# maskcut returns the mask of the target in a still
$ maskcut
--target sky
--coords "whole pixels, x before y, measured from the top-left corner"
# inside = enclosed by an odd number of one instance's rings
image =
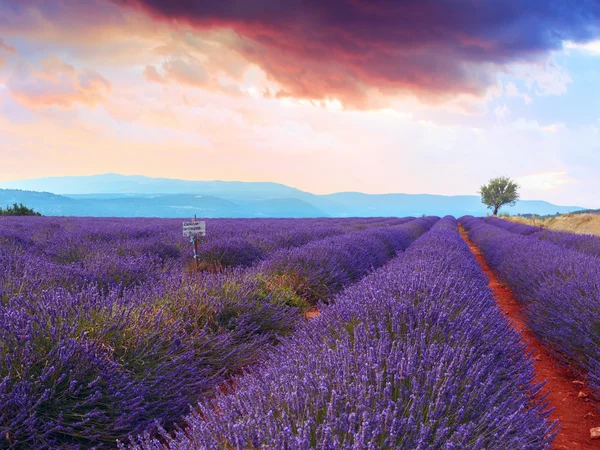
[[[521,199],[542,199],[561,204],[600,208],[600,1],[517,0],[404,0],[253,0],[0,0],[0,182],[39,177],[115,173],[202,180],[274,181],[315,193],[350,191],[389,193],[476,194],[480,186],[494,176],[507,175],[521,184]]]

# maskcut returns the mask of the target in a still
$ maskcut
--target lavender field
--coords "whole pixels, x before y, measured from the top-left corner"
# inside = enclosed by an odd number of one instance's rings
[[[127,448],[132,449],[380,449],[508,449],[548,449],[561,426],[550,415],[549,405],[534,372],[534,361],[521,336],[499,309],[487,278],[459,232],[459,222],[451,216],[414,218],[280,219],[207,219],[207,236],[199,245],[199,271],[194,271],[191,243],[182,236],[180,219],[0,218],[0,448],[31,449]],[[564,363],[575,366],[595,394],[600,394],[600,277],[597,238],[506,226],[497,219],[459,219],[498,276],[513,290],[533,331]],[[308,321],[305,313],[316,308],[319,316]]]
[[[190,407],[209,395],[231,375],[259,361],[265,350],[296,329],[304,311],[383,264],[427,230],[436,219],[248,220],[210,220],[206,240],[199,247],[199,251],[208,270],[195,274],[189,270],[193,263],[190,242],[181,236],[181,220],[34,218],[2,218],[0,225],[0,336],[0,446],[12,448],[68,448],[115,447],[116,440],[134,436],[159,424],[167,428],[177,424]]]

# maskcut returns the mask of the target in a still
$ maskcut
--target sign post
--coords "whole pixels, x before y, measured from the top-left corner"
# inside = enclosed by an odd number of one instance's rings
[[[196,221],[196,214],[192,221],[187,222],[183,222],[183,237],[189,237],[190,241],[193,245],[194,253],[194,263],[195,271],[197,271],[199,266],[199,260],[198,249],[197,245],[198,241],[197,236],[201,236],[202,237],[206,236],[206,225],[205,221]]]

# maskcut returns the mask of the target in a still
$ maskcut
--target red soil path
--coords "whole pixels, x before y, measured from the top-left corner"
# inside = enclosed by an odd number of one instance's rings
[[[480,249],[469,239],[465,230],[460,226],[460,234],[468,244],[478,262],[489,279],[489,286],[492,290],[501,310],[528,343],[527,349],[533,353],[536,382],[540,383],[546,381],[543,392],[548,392],[547,400],[553,411],[550,418],[560,422],[561,428],[558,435],[552,445],[551,449],[600,449],[600,440],[590,440],[590,428],[600,427],[600,413],[595,402],[588,398],[580,396],[580,392],[586,395],[590,392],[585,383],[567,368],[559,364],[548,350],[537,339],[526,323],[520,307],[516,302],[510,290],[499,281],[497,277],[487,264]]]
[[[305,317],[308,319],[312,319],[316,318],[320,316],[320,312],[316,306],[315,306],[305,313]]]

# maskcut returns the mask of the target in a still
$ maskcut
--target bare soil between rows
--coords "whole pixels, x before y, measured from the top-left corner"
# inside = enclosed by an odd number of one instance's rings
[[[320,312],[318,308],[318,307],[315,306],[305,313],[306,320],[307,319],[314,319],[320,316]]]
[[[536,377],[535,381],[539,383],[545,382],[544,393],[548,393],[547,400],[553,411],[550,418],[559,421],[561,428],[552,445],[551,449],[600,449],[600,440],[590,440],[590,428],[600,427],[600,414],[597,403],[588,397],[580,397],[581,393],[589,395],[590,391],[584,382],[565,366],[559,363],[543,344],[536,338],[532,331],[527,325],[522,311],[509,288],[502,283],[487,264],[481,251],[468,237],[467,233],[461,225],[460,230],[461,235],[467,243],[489,280],[489,286],[493,293],[501,310],[510,321],[515,329],[521,332],[523,339],[528,342],[527,349],[533,352],[534,366]]]

